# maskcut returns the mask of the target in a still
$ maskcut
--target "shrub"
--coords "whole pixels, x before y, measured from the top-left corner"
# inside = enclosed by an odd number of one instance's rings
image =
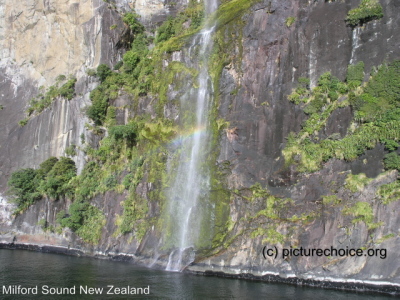
[[[86,210],[84,215],[83,222],[82,226],[76,230],[76,233],[86,242],[94,245],[98,243],[101,237],[102,229],[106,222],[105,218],[101,211],[96,207],[92,205],[89,205]]]
[[[113,69],[116,70],[118,70],[122,67],[123,63],[123,61],[119,61],[114,65]]]
[[[146,218],[148,211],[147,201],[144,198],[130,194],[128,198],[121,203],[124,209],[122,215],[117,218],[118,231],[122,234],[128,233],[134,230],[139,220],[143,220]]]
[[[399,146],[398,142],[394,141],[396,140],[386,139],[381,139],[381,142],[385,145],[385,149],[390,150],[388,151],[393,151],[397,150]]]
[[[68,212],[62,211],[57,214],[57,222],[60,223],[61,227],[68,227],[78,235],[86,242],[91,244],[95,244],[100,240],[101,234],[102,229],[105,224],[105,219],[103,215],[99,209],[89,204],[89,202],[82,200],[75,200],[70,206]]]
[[[96,76],[97,74],[95,70],[93,69],[87,69],[86,72],[87,75],[90,76]]]
[[[19,121],[18,123],[20,127],[24,127],[28,122],[29,119],[27,118],[24,119]]]
[[[56,200],[65,195],[69,191],[68,182],[76,175],[76,171],[75,162],[69,158],[61,157],[54,165],[51,170],[47,173],[46,180],[42,181],[39,189],[48,196]]]
[[[12,174],[8,182],[10,189],[9,191],[11,195],[15,196],[14,202],[15,202],[20,210],[27,208],[30,205],[36,200],[40,199],[40,194],[37,190],[37,183],[35,179],[37,174],[36,170],[30,168],[22,169],[17,171]]]
[[[382,65],[378,70],[372,77],[365,89],[365,92],[376,98],[385,99],[392,105],[400,105],[400,60],[397,60],[387,65]]]
[[[138,20],[140,16],[137,14],[133,12],[129,12],[131,13],[126,13],[123,17],[123,22],[128,25],[128,26],[130,29],[132,34],[135,35],[139,34],[144,32],[145,30],[144,26]]]
[[[76,146],[75,144],[71,144],[70,146],[65,149],[65,154],[68,156],[75,156],[77,155],[76,150]]]
[[[300,77],[298,80],[299,83],[301,87],[306,88],[304,89],[309,89],[310,87],[310,79],[305,77]]]
[[[194,12],[191,17],[191,23],[190,27],[194,29],[200,27],[203,22],[204,18],[204,10],[201,10]]]
[[[63,227],[67,227],[74,231],[78,230],[82,225],[85,217],[85,214],[88,209],[90,205],[88,202],[81,200],[76,200],[70,205],[69,209],[68,214],[63,211],[57,214],[57,220],[61,225]]]
[[[37,171],[37,175],[36,177],[40,180],[44,179],[54,166],[58,161],[58,158],[54,157],[51,157],[45,161],[41,163],[39,168]]]
[[[86,163],[80,175],[81,176],[76,177],[71,180],[70,184],[74,189],[74,193],[75,199],[80,200],[86,200],[95,195],[96,192],[99,187],[99,183],[101,179],[101,170],[99,165],[93,161]]]
[[[61,87],[58,92],[60,96],[70,100],[74,97],[75,93],[75,84],[77,80],[76,78],[71,78],[62,86]]]
[[[65,84],[60,87],[58,85],[61,81],[65,80],[65,76],[60,74],[57,78],[57,81],[55,85],[48,88],[45,94],[40,94],[35,98],[31,99],[30,106],[27,110],[28,115],[31,115],[35,111],[39,113],[43,111],[46,108],[50,106],[55,99],[59,96],[63,97],[70,100],[75,96],[75,84],[77,80],[76,78],[70,78]]]
[[[106,78],[112,74],[112,72],[110,68],[105,64],[100,64],[97,68],[97,75],[101,82],[103,82]]]
[[[361,85],[364,79],[364,64],[362,61],[354,65],[349,65],[347,70],[346,81],[352,89],[353,88],[354,88]]]
[[[80,141],[82,145],[85,144],[85,135],[86,134],[82,133],[80,135]]]
[[[360,5],[356,8],[349,11],[347,16],[346,21],[349,25],[354,27],[358,25],[361,25],[371,20],[378,19],[383,17],[383,10],[378,0],[362,0]]]
[[[109,135],[115,139],[118,140],[126,139],[125,140],[134,142],[136,139],[137,135],[138,127],[136,123],[129,123],[131,124],[123,125],[119,125],[110,127],[109,131]]]
[[[66,80],[66,76],[62,74],[61,74],[57,76],[56,79],[57,82],[61,82],[65,80]]]
[[[176,32],[175,33],[174,19],[171,17],[170,17],[158,28],[157,33],[155,40],[156,43],[159,43],[167,40],[174,36]]]
[[[124,69],[129,72],[134,70],[136,68],[140,61],[140,57],[139,54],[133,51],[129,51],[125,53],[123,57]]]
[[[90,94],[90,98],[92,102],[92,105],[87,108],[86,113],[89,118],[93,120],[96,125],[101,125],[105,119],[108,106],[109,106],[108,97],[104,94],[100,88],[95,88]]]
[[[387,150],[394,151],[399,147],[397,142],[400,138],[400,61],[398,60],[377,68],[367,84],[353,91],[348,89],[347,85],[327,73],[321,76],[316,87],[303,97],[301,86],[287,98],[298,103],[304,102],[308,104],[303,110],[311,116],[302,124],[302,130],[296,135],[292,135],[283,151],[286,161],[286,165],[296,164],[300,172],[306,171],[310,172],[318,170],[322,162],[326,161],[331,158],[343,159],[352,161],[369,149],[373,148],[379,142],[385,145]],[[354,122],[353,129],[343,138],[332,140],[328,138],[322,140],[316,135],[325,125],[331,113],[337,108],[347,106],[348,104],[352,105],[354,111],[354,119],[359,125]],[[350,81],[360,81],[362,77],[362,64],[358,63],[353,70],[350,66],[347,78]],[[395,156],[387,158],[387,166],[396,167]],[[342,101],[335,100],[341,93],[344,97]]]

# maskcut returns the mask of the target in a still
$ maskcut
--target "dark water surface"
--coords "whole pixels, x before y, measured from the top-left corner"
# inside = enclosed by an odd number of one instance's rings
[[[199,276],[154,270],[138,267],[130,263],[42,253],[28,251],[0,249],[0,299],[283,299],[361,299],[365,300],[370,299],[378,300],[395,298],[388,295],[377,295],[285,285],[225,278]],[[149,295],[107,295],[108,285],[113,285],[119,288],[127,287],[142,288],[149,287]],[[26,295],[4,295],[4,288],[19,286],[26,288],[37,286],[37,295],[32,294]],[[75,285],[75,294],[53,295],[43,295],[43,292],[50,291],[50,288],[69,288],[72,294]],[[80,290],[81,286],[90,288],[103,288],[102,294],[86,295]]]

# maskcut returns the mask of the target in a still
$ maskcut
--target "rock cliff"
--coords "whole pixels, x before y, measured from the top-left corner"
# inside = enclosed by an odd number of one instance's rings
[[[215,179],[211,184],[210,200],[203,202],[211,229],[203,227],[195,255],[186,271],[261,278],[267,280],[349,288],[360,286],[366,289],[399,292],[400,283],[397,248],[399,244],[399,193],[393,192],[390,201],[382,200],[382,186],[395,183],[398,178],[397,170],[384,171],[384,158],[388,151],[382,143],[373,143],[353,159],[344,159],[333,155],[322,161],[317,170],[301,168],[305,154],[299,150],[291,162],[285,154],[291,132],[300,133],[309,117],[302,105],[291,103],[287,98],[298,85],[299,77],[309,78],[309,90],[319,85],[319,77],[328,71],[344,83],[350,66],[363,61],[365,82],[379,65],[400,59],[400,36],[396,33],[400,23],[400,4],[395,0],[381,0],[383,16],[352,27],[345,21],[349,11],[359,6],[359,0],[343,1],[249,1],[233,0],[220,3],[221,8],[213,18],[218,20],[214,41],[215,52],[210,57],[210,71],[215,101],[210,116],[214,123],[210,172]],[[138,263],[164,268],[172,248],[161,228],[170,226],[165,216],[164,192],[168,185],[166,173],[175,150],[171,145],[158,144],[149,138],[150,134],[162,129],[147,124],[142,135],[158,147],[149,148],[137,141],[141,164],[119,148],[121,158],[109,165],[127,164],[115,173],[116,185],[90,196],[91,204],[101,211],[105,220],[97,243],[89,243],[70,229],[47,230],[38,221],[58,227],[57,213],[69,208],[74,199],[67,196],[57,201],[44,197],[17,216],[10,215],[13,207],[6,199],[7,181],[13,172],[22,168],[36,168],[50,156],[64,156],[68,146],[77,145],[77,153],[73,158],[80,173],[94,155],[84,149],[82,138],[94,149],[101,149],[104,132],[99,135],[87,123],[93,124],[84,111],[91,103],[90,92],[102,83],[100,79],[88,75],[88,71],[103,63],[113,67],[130,47],[121,47],[129,32],[128,25],[122,21],[122,15],[135,9],[150,36],[170,16],[181,18],[191,4],[184,1],[66,1],[23,1],[19,4],[5,0],[1,0],[0,37],[1,133],[0,138],[1,242],[3,246],[24,245],[55,246],[93,256],[101,255],[113,258],[130,257]],[[153,61],[160,55],[161,77],[153,77],[162,83],[157,91],[138,92],[122,87],[110,102],[116,109],[115,124],[126,125],[132,119],[147,115],[154,125],[157,119],[183,120],[177,99],[196,84],[196,73],[188,66],[190,39],[195,30],[180,41],[179,32],[162,47],[160,41],[150,46],[164,51],[152,52]],[[321,128],[311,131],[315,143],[324,140],[343,139],[355,132],[355,106],[346,104],[351,92],[345,91]],[[41,113],[32,115],[24,127],[17,122],[25,118],[29,100],[39,93],[39,86],[52,86],[60,74],[76,76],[75,95],[72,101],[59,97]],[[374,249],[374,255],[332,257],[328,255],[275,257],[264,254],[267,248],[282,254],[285,249],[331,249]],[[131,171],[134,188],[124,188],[124,178]],[[195,18],[182,21],[182,29],[191,29]],[[125,218],[132,220],[128,231],[120,231]],[[336,103],[332,97],[322,110],[321,115]],[[129,199],[133,199],[132,214],[128,214]],[[105,124],[99,128],[111,136]],[[362,172],[368,179],[360,182]]]

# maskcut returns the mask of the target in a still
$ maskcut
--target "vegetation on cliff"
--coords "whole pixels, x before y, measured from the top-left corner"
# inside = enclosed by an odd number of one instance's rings
[[[68,227],[89,243],[95,244],[99,240],[104,217],[99,209],[90,202],[97,195],[112,190],[118,193],[127,193],[126,200],[121,203],[124,212],[116,218],[116,236],[132,232],[139,242],[151,225],[163,226],[163,220],[158,221],[148,215],[150,201],[155,201],[163,206],[163,190],[168,184],[166,169],[169,142],[178,134],[179,130],[173,121],[164,118],[165,105],[171,100],[167,96],[168,88],[175,85],[177,90],[182,88],[178,82],[189,82],[196,87],[197,71],[178,61],[171,62],[166,66],[163,61],[170,60],[171,52],[181,49],[193,34],[199,31],[205,23],[203,2],[190,1],[186,9],[173,18],[167,19],[158,29],[154,37],[147,35],[136,14],[128,13],[122,18],[128,27],[133,38],[129,49],[118,63],[112,69],[104,64],[99,65],[96,71],[89,70],[87,75],[99,77],[100,85],[90,93],[91,104],[86,110],[86,114],[94,122],[94,126],[87,126],[97,133],[109,133],[100,141],[98,149],[89,147],[83,139],[82,144],[66,150],[66,155],[73,156],[79,150],[85,152],[89,161],[79,176],[66,172],[64,177],[57,171],[48,171],[50,175],[43,177],[38,192],[27,187],[19,193],[27,196],[19,199],[26,205],[20,210],[25,209],[37,199],[45,195],[55,199],[71,199],[72,203],[67,211],[60,212],[56,217],[61,227]],[[211,76],[214,83],[214,88],[218,90],[220,73],[231,58],[226,57],[226,46],[234,47],[230,40],[225,39],[226,30],[233,33],[237,26],[241,27],[240,15],[256,1],[235,0],[225,2],[211,19],[218,24],[217,45],[210,61]],[[217,247],[223,243],[228,234],[225,229],[232,228],[229,218],[229,206],[230,196],[222,185],[224,173],[219,167],[212,164],[212,190],[210,202],[215,208],[216,228],[210,228],[210,223],[206,221],[202,229],[200,248],[209,247]],[[116,108],[112,105],[122,92],[132,95],[134,99],[130,109],[136,112],[139,99],[150,98],[156,108],[157,118],[149,115],[136,116],[123,125],[116,125]],[[75,83],[72,79],[59,88],[57,83],[66,79],[61,76],[55,86],[50,88],[44,95],[37,96],[44,101],[33,101],[28,113],[39,112],[49,105],[56,96],[60,95],[68,99],[73,96],[72,88]],[[219,135],[226,122],[220,120],[214,122],[212,156],[215,161],[217,153],[216,148]],[[144,197],[136,191],[144,181],[152,185],[152,190]],[[218,92],[211,113],[211,120],[218,119]],[[182,116],[189,123],[191,116]],[[213,242],[209,241],[210,235],[214,235]]]
[[[333,158],[341,160],[353,161],[359,158],[366,150],[374,148],[379,143],[384,145],[386,153],[383,160],[383,165],[386,170],[395,170],[400,171],[400,157],[399,152],[400,125],[400,61],[389,62],[373,69],[368,80],[364,84],[364,64],[360,61],[357,65],[349,65],[345,83],[327,73],[323,74],[318,81],[318,85],[314,89],[310,89],[307,78],[299,78],[299,85],[288,98],[293,102],[301,106],[309,117],[303,124],[301,131],[297,134],[291,133],[283,153],[287,166],[294,165],[299,172],[311,173],[322,169],[323,163]],[[343,203],[339,202],[343,207],[342,213],[353,218],[352,223],[364,222],[370,231],[381,226],[384,222],[378,222],[374,216],[372,203],[362,201]],[[327,121],[337,108],[350,106],[353,112],[353,119],[344,137],[339,133],[335,133],[329,136],[323,134]],[[354,194],[362,193],[373,180],[361,172],[360,174],[348,174],[343,187]],[[386,184],[375,189],[377,198],[385,205],[399,199],[399,180]],[[337,195],[326,195],[323,202],[337,202]],[[386,175],[388,172],[381,174],[383,179]]]
[[[76,171],[75,162],[68,158],[62,157],[58,159],[54,157],[50,157],[49,159],[41,163],[39,169],[34,169],[30,168],[17,171],[12,174],[8,183],[10,188],[9,192],[15,197],[15,202],[17,205],[17,211],[14,213],[18,213],[23,211],[37,200],[45,196],[55,200],[59,199],[67,194],[69,190],[68,182],[76,175]]]
[[[398,147],[398,142],[400,138],[400,104],[399,100],[400,60],[376,68],[368,82],[361,87],[362,78],[360,69],[363,64],[349,67],[349,72],[347,76],[347,82],[341,82],[329,73],[323,74],[320,78],[317,86],[312,90],[300,86],[288,97],[292,101],[302,105],[306,113],[310,115],[303,125],[301,131],[297,134],[291,134],[288,138],[287,146],[283,151],[287,165],[295,164],[300,172],[310,172],[318,170],[322,164],[331,158],[344,159],[350,161],[354,160],[367,150],[372,148],[379,142],[385,145],[386,149],[390,152],[385,159],[386,168],[391,169],[399,167],[398,155],[395,151]],[[325,125],[332,112],[339,107],[344,107],[350,105],[354,111],[354,120],[345,137],[341,138],[340,135],[321,138],[320,131]]]
[[[381,5],[378,0],[362,0],[359,6],[349,11],[347,16],[346,21],[349,25],[354,27],[358,25],[362,25],[367,22],[375,19],[379,19],[383,17],[383,9]]]
[[[209,60],[210,72],[216,94],[211,112],[213,123],[213,144],[217,145],[219,134],[226,122],[217,119],[219,99],[219,80],[223,68],[230,63],[237,64],[236,69],[240,71],[243,49],[241,44],[243,25],[240,17],[255,1],[236,0],[223,2],[217,13],[204,21],[203,3],[191,0],[188,7],[174,18],[168,18],[158,29],[154,37],[148,35],[135,13],[127,13],[123,18],[133,38],[130,47],[121,60],[113,69],[103,63],[89,74],[98,76],[100,85],[90,93],[91,104],[86,110],[86,114],[94,122],[93,132],[109,133],[101,140],[97,149],[90,147],[82,141],[82,146],[65,151],[70,156],[76,155],[76,149],[84,150],[89,161],[80,175],[76,177],[76,171],[70,160],[64,158],[47,160],[38,170],[28,169],[18,171],[12,175],[9,184],[17,200],[19,212],[44,195],[53,199],[69,198],[73,201],[67,212],[62,212],[57,216],[61,227],[68,227],[90,243],[96,243],[100,237],[103,216],[99,209],[89,203],[93,197],[111,190],[128,195],[122,204],[123,212],[116,219],[116,236],[133,232],[139,241],[151,225],[163,226],[148,216],[150,201],[157,201],[161,206],[164,197],[162,191],[168,184],[166,177],[166,157],[170,154],[167,145],[177,134],[181,133],[173,121],[165,119],[164,112],[168,100],[167,93],[169,88],[180,88],[178,81],[188,81],[196,85],[197,71],[178,61],[169,62],[171,53],[185,45],[191,35],[199,31],[203,25],[213,22],[217,23],[213,52]],[[387,169],[400,169],[400,157],[397,153],[400,128],[399,117],[399,92],[400,80],[399,67],[400,63],[396,61],[376,69],[367,83],[363,85],[364,77],[364,66],[362,62],[349,66],[344,83],[328,72],[319,77],[317,88],[311,89],[308,78],[300,78],[298,87],[289,97],[290,101],[301,106],[309,117],[298,134],[291,134],[283,152],[287,165],[295,165],[300,172],[316,172],[323,163],[332,158],[353,160],[378,143],[384,144],[388,152],[383,163]],[[210,202],[214,205],[218,229],[211,244],[201,245],[215,248],[227,241],[232,224],[229,214],[230,191],[226,190],[223,183],[224,173],[218,166],[212,165],[212,172],[212,191]],[[313,215],[277,217],[278,207],[292,205],[288,199],[280,199],[269,194],[264,196],[266,205],[253,218],[258,221],[264,217],[273,222],[267,227],[258,227],[253,230],[252,237],[261,235],[275,237],[280,240],[276,227],[284,218],[286,223],[295,223],[300,220],[307,221]],[[156,108],[156,117],[148,115],[136,116],[123,125],[117,125],[115,101],[122,93],[130,94],[134,99],[130,109],[136,112],[139,100],[148,97]],[[75,78],[67,79],[60,75],[55,85],[32,101],[27,113],[40,112],[59,96],[70,99],[74,96]],[[338,133],[325,138],[320,132],[335,109],[350,105],[354,111],[354,121],[346,136],[342,137]],[[382,16],[382,6],[375,0],[363,0],[359,7],[349,12],[347,22],[354,26]],[[137,192],[139,184],[145,181],[153,185],[153,190],[144,197]],[[346,185],[353,192],[357,191],[359,182],[349,176]],[[396,192],[382,189],[380,193],[386,199],[392,199]],[[288,28],[295,22],[294,16],[286,19]],[[212,149],[213,161],[216,160],[217,150]],[[325,202],[334,203],[338,201],[326,197]],[[349,210],[349,214],[357,215],[356,211]],[[235,51],[238,57],[231,58]]]
[[[75,77],[72,77],[67,80],[66,75],[59,75],[56,79],[55,85],[50,86],[46,91],[43,86],[39,88],[40,94],[30,100],[28,108],[26,112],[27,116],[24,120],[20,120],[18,124],[22,127],[26,125],[32,115],[36,113],[40,113],[47,108],[54,102],[57,97],[61,97],[70,100],[75,96],[75,84],[77,80]],[[61,82],[65,82],[64,84],[60,86]]]
[[[27,111],[28,116],[32,115],[34,112],[38,113],[42,112],[45,108],[49,107],[54,100],[58,97],[61,97],[70,100],[75,96],[75,84],[77,80],[74,76],[67,80],[65,75],[59,75],[56,80],[55,85],[51,86],[45,91],[43,86],[39,90],[44,91],[30,101]],[[60,86],[61,82],[63,84]]]

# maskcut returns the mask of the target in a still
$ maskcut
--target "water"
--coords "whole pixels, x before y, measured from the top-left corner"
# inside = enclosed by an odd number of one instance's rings
[[[183,126],[187,125],[195,127],[191,130],[199,133],[188,138],[182,139],[180,153],[175,159],[179,161],[177,169],[170,170],[176,175],[169,193],[167,195],[169,206],[168,210],[174,224],[176,224],[173,231],[176,249],[170,253],[168,264],[166,269],[172,271],[180,271],[194,259],[195,244],[198,237],[202,214],[199,205],[199,200],[208,198],[209,186],[209,178],[208,171],[205,167],[206,157],[210,143],[209,123],[208,116],[212,99],[212,88],[208,72],[208,56],[212,48],[212,35],[214,27],[204,29],[193,38],[193,42],[188,52],[191,57],[193,66],[199,68],[198,84],[198,88],[193,90],[189,95],[181,99],[181,114],[185,115],[194,114],[194,122],[191,124],[182,124]],[[205,10],[206,14],[210,14],[217,9],[217,0],[209,0],[205,2]],[[199,49],[199,54],[194,56],[196,49]]]
[[[141,268],[129,263],[59,255],[41,253],[19,250],[10,250],[0,249],[0,286],[19,285],[26,287],[33,287],[38,286],[38,295],[4,295],[0,294],[0,299],[130,299],[264,299],[332,299],[373,300],[394,299],[394,297],[383,295],[375,295],[351,292],[292,286],[288,285],[212,277],[199,276]],[[149,287],[149,295],[106,295],[107,285],[113,285],[120,288],[128,286],[133,287]],[[45,284],[49,287],[69,288],[76,287],[76,295],[44,295],[40,292]],[[84,295],[79,292],[80,286],[104,289],[103,293],[98,295]]]

